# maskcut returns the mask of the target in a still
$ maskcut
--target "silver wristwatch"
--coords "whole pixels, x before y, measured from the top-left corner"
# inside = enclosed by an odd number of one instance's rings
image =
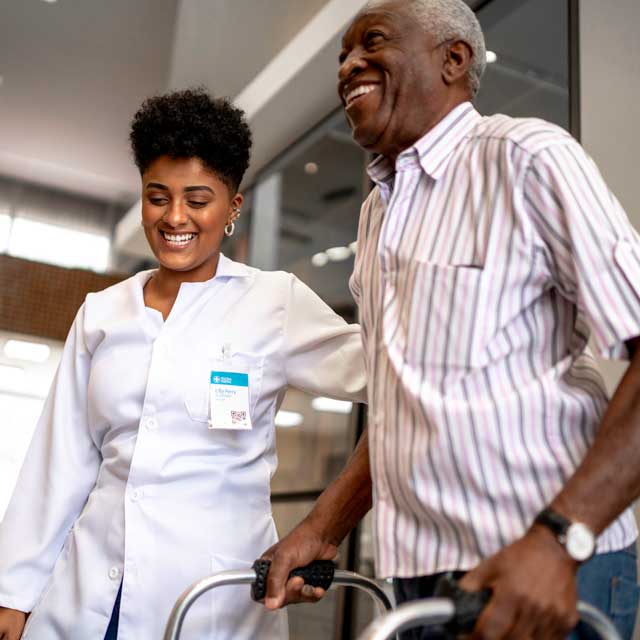
[[[570,557],[578,562],[584,562],[594,555],[596,547],[596,539],[594,533],[586,524],[579,522],[573,522],[548,507],[538,514],[534,522],[550,529],[556,536],[559,542],[565,549]]]

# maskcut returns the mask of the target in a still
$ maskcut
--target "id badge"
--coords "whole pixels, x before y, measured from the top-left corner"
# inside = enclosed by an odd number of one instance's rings
[[[252,426],[249,408],[249,381],[248,372],[235,369],[231,370],[227,365],[217,370],[210,371],[210,406],[209,429],[242,430],[251,430]]]

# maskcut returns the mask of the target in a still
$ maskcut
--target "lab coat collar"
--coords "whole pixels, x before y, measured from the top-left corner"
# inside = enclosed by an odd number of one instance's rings
[[[214,279],[221,277],[247,277],[251,275],[251,268],[244,264],[230,260],[224,254],[220,253],[217,269]]]
[[[213,278],[203,282],[183,283],[183,285],[207,285],[212,283],[216,280],[220,278],[249,277],[251,275],[252,269],[246,265],[229,259],[220,252],[219,260],[216,273]],[[158,269],[149,269],[151,270],[140,271],[137,275],[142,288]]]

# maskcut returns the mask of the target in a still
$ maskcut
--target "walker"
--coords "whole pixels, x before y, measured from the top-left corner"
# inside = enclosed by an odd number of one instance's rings
[[[454,638],[458,634],[470,631],[490,596],[489,592],[468,593],[462,590],[452,578],[443,579],[437,589],[438,597],[403,604],[394,610],[388,597],[374,580],[350,571],[338,570],[332,561],[316,561],[305,567],[294,569],[289,576],[302,576],[307,584],[327,589],[339,586],[360,589],[369,595],[375,602],[379,617],[370,624],[357,640],[387,640],[400,632],[417,626],[440,625]],[[183,623],[189,609],[198,598],[211,589],[224,586],[246,584],[251,585],[251,597],[257,601],[262,600],[266,593],[266,580],[270,566],[270,561],[256,560],[250,570],[230,570],[217,573],[201,580],[188,587],[177,600],[168,619],[163,640],[179,640]],[[617,631],[608,618],[593,606],[579,601],[578,608],[580,620],[594,629],[603,640],[621,640]]]
[[[453,578],[445,577],[436,586],[437,597],[402,604],[396,609],[370,623],[357,640],[386,640],[405,630],[420,626],[440,625],[454,639],[460,634],[471,632],[482,610],[489,600],[491,595],[488,590],[471,593],[460,589]],[[611,621],[595,607],[583,602],[578,602],[577,609],[581,621],[596,631],[603,640],[621,640],[619,633]]]

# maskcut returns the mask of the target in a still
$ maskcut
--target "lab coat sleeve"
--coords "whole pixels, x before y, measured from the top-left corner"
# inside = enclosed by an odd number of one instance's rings
[[[87,393],[90,356],[83,339],[84,305],[78,313],[66,341],[61,361],[18,478],[16,486],[4,518],[0,525],[0,606],[30,612],[37,603],[51,574],[73,524],[86,502],[89,494],[95,484],[102,456],[89,434],[88,421]]]
[[[362,343],[359,324],[348,324],[327,305],[308,287],[295,277],[290,277],[284,340],[284,365],[287,384],[312,394],[360,402],[366,402],[366,377]]]

